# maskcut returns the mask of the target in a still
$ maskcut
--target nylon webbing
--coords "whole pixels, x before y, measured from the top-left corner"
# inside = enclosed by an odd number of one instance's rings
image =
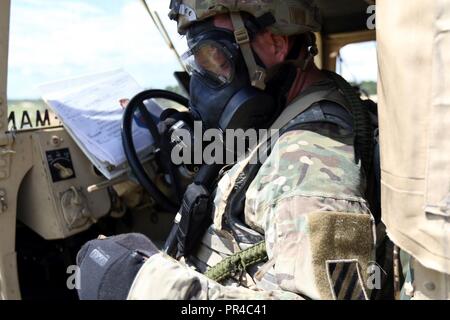
[[[209,269],[205,274],[209,278],[215,281],[219,282],[227,279],[247,270],[247,268],[252,266],[258,263],[267,261],[268,258],[265,245],[265,240],[256,245],[234,254]]]
[[[272,125],[270,130],[280,130],[288,124],[292,120],[305,111],[315,103],[326,100],[329,95],[335,91],[335,87],[328,86],[323,89],[316,91],[310,92],[306,94],[303,94],[292,102],[282,113]]]
[[[353,115],[354,120],[355,142],[355,149],[360,152],[363,167],[367,176],[369,175],[372,167],[374,147],[373,130],[369,112],[367,107],[363,105],[363,104],[355,89],[343,78],[339,75],[333,72],[326,72],[342,92],[350,107]]]
[[[248,32],[246,28],[243,20],[239,12],[232,12],[230,14],[234,29],[234,33],[236,41],[239,45],[246,64],[249,72],[249,75],[252,86],[253,86],[262,90],[266,89],[265,79],[266,81],[266,73],[265,69],[257,65],[253,53],[250,42],[250,38]]]

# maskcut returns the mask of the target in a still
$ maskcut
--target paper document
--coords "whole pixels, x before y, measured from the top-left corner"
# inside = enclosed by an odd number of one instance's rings
[[[143,89],[128,73],[122,70],[114,71],[46,84],[39,87],[43,98],[60,119],[65,127],[86,155],[107,178],[111,179],[123,173],[126,168],[126,159],[122,144],[121,131],[122,119],[124,110],[130,100]],[[153,140],[147,129],[135,121],[133,128],[134,143],[138,153],[143,156],[148,155],[151,151]],[[145,103],[154,112],[160,112],[161,108],[152,100]]]

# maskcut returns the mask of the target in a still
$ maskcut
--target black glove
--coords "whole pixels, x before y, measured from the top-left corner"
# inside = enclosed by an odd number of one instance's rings
[[[180,141],[173,141],[172,136],[177,130],[182,129],[190,131],[193,139],[193,125],[194,121],[192,115],[188,112],[182,112],[172,109],[165,109],[160,117],[160,121],[158,124],[158,131],[160,135],[160,144],[159,146],[161,151],[159,155],[159,163],[165,173],[170,176],[172,188],[179,202],[180,203],[186,187],[181,181],[182,180],[178,174],[177,169],[175,169],[171,158],[172,150],[176,144],[180,143]],[[190,141],[182,141],[183,144],[192,144],[192,140]],[[191,152],[194,153],[193,145],[191,145]],[[175,129],[174,125],[178,123],[177,129]],[[190,164],[186,167],[190,169]],[[191,157],[193,160],[193,156],[191,153]]]
[[[160,121],[158,124],[158,131],[160,135],[161,139],[161,145],[160,147],[164,149],[164,151],[170,154],[172,145],[171,140],[172,128],[177,122],[182,121],[184,124],[183,128],[187,128],[191,131],[193,130],[193,126],[194,120],[191,114],[187,111],[181,112],[174,109],[166,109],[161,113],[160,117]]]
[[[90,241],[84,245],[78,253],[76,260],[77,264],[80,268],[80,274],[81,282],[78,292],[80,300],[126,300],[127,296],[135,277],[142,266],[148,258],[159,252],[156,247],[146,236],[139,234],[125,234],[99,240],[100,239]]]

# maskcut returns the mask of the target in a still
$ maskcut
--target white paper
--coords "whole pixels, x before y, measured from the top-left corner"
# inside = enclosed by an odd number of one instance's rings
[[[121,131],[122,118],[126,102],[144,89],[126,72],[122,70],[114,71],[46,84],[39,87],[44,99],[57,115],[79,146],[107,178],[112,178],[111,169],[105,172],[105,168],[118,167],[123,167],[126,160],[122,144]],[[133,128],[134,143],[138,153],[143,153],[152,146],[153,140],[147,129],[141,128],[134,123]]]

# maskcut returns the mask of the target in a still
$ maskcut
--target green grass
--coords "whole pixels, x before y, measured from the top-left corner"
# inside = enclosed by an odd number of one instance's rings
[[[47,106],[43,100],[39,99],[34,100],[30,99],[23,99],[19,100],[8,100],[8,107],[17,110],[23,108],[39,108],[39,107],[43,108],[47,107]]]

